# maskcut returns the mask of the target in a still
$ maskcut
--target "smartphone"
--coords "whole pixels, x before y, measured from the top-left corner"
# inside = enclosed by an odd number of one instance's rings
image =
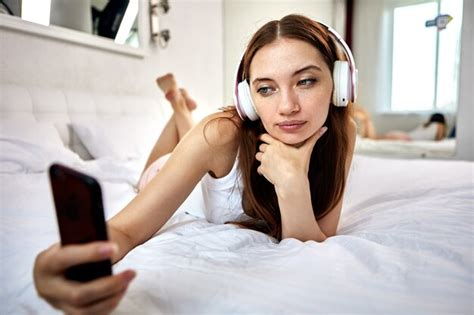
[[[90,176],[60,164],[52,164],[49,169],[49,174],[55,207],[61,242],[61,245],[78,244],[82,244],[95,241],[104,241],[108,240],[107,231],[103,209],[102,194],[100,185],[96,179]],[[112,274],[111,260],[107,259],[102,261],[83,264],[71,267],[66,270],[65,275],[67,279],[84,282]]]

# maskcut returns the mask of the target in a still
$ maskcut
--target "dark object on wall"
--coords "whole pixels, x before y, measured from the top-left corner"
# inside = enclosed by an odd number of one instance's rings
[[[446,28],[448,24],[453,18],[451,15],[447,14],[438,15],[438,16],[432,20],[429,20],[425,22],[425,27],[435,27],[440,31]]]
[[[160,15],[166,14],[170,8],[168,0],[150,0],[150,22],[152,39],[158,43],[162,48],[166,48],[171,37],[169,29],[161,29],[159,25]]]
[[[21,5],[21,1],[5,0],[0,0],[0,13],[5,14],[12,15],[20,17],[21,9],[20,11]]]
[[[97,31],[98,35],[113,39],[115,38],[119,29],[129,3],[129,0],[110,0],[103,10],[98,15],[98,26]],[[93,12],[93,15],[97,14],[97,12]]]

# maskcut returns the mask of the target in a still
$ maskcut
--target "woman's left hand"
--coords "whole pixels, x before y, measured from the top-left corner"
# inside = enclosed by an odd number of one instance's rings
[[[318,140],[326,131],[327,127],[323,126],[313,135],[305,141],[303,145],[298,148],[285,144],[266,133],[261,135],[259,139],[263,142],[259,147],[259,152],[257,152],[255,157],[261,163],[257,170],[258,173],[263,176],[274,185],[276,190],[283,189],[291,189],[295,179],[307,178],[311,154],[315,144]]]

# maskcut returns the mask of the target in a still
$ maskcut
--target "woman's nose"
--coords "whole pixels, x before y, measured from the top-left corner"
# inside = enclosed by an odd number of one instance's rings
[[[282,90],[281,95],[279,110],[280,114],[284,115],[288,115],[293,113],[299,111],[300,108],[297,95],[296,94],[292,89],[284,89],[286,90]]]

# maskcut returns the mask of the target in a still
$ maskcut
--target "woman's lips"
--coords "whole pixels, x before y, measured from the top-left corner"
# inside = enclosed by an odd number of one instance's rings
[[[276,124],[282,130],[286,132],[292,132],[297,131],[301,128],[302,128],[306,121],[293,120],[289,121],[284,121]]]

